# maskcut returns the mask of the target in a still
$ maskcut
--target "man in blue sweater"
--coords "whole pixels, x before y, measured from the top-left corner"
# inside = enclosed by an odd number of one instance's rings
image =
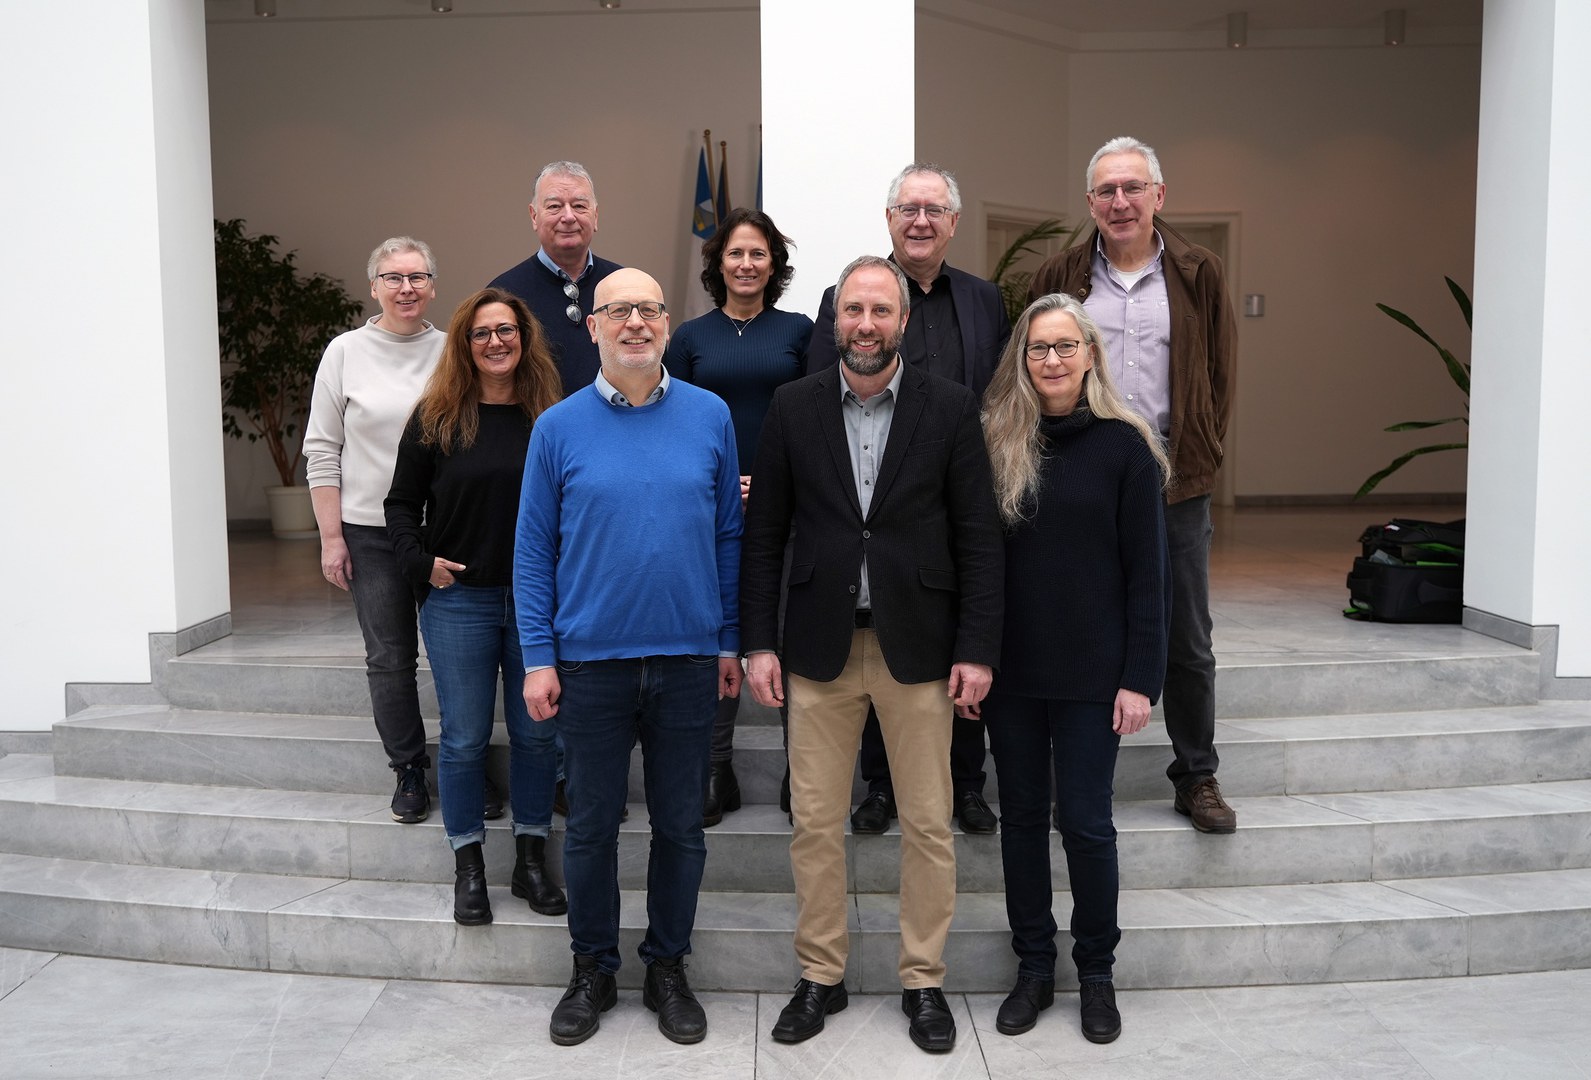
[[[586,327],[602,358],[594,381],[540,415],[533,430],[523,480],[515,548],[514,593],[526,673],[524,694],[531,717],[541,723],[556,717],[564,744],[570,810],[563,852],[574,968],[569,988],[551,1015],[551,1039],[562,1046],[583,1042],[598,1029],[601,1013],[616,1004],[620,897],[615,868],[619,825],[627,794],[631,748],[640,738],[652,835],[647,892],[648,929],[638,951],[646,969],[642,1003],[658,1013],[660,1032],[677,1043],[696,1043],[706,1036],[706,1017],[684,977],[706,852],[700,811],[717,699],[740,691],[738,576],[742,526],[737,452],[728,408],[716,395],[668,377],[662,365],[670,323],[658,283],[640,270],[617,270],[598,285]]]
[[[590,385],[599,368],[599,352],[587,329],[585,317],[593,305],[596,286],[620,265],[593,255],[589,249],[598,226],[598,210],[593,181],[584,166],[572,161],[554,161],[544,166],[535,181],[529,215],[541,246],[534,255],[492,279],[490,286],[503,288],[524,300],[543,327],[567,397]]]

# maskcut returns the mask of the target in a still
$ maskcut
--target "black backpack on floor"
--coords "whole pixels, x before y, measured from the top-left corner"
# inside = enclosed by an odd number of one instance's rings
[[[1458,623],[1462,621],[1462,590],[1465,523],[1463,519],[1445,523],[1393,518],[1388,524],[1369,526],[1360,537],[1362,550],[1346,580],[1351,597],[1343,615],[1357,620],[1411,623]]]

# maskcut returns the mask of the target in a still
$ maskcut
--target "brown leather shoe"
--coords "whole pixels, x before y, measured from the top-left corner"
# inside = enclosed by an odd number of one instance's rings
[[[1190,818],[1195,829],[1201,832],[1216,834],[1230,834],[1236,832],[1237,822],[1236,813],[1222,797],[1218,781],[1213,777],[1209,777],[1185,791],[1177,791],[1173,808],[1179,813]]]

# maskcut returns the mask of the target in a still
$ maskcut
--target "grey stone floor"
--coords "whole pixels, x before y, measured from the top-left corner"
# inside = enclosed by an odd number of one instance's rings
[[[1591,970],[1377,983],[1122,992],[1124,1034],[1112,1046],[1089,1045],[1076,1030],[1074,995],[1062,994],[1034,1031],[1012,1039],[992,1030],[997,995],[951,995],[960,1030],[957,1050],[944,1058],[926,1056],[909,1043],[895,997],[858,997],[815,1039],[794,1047],[775,1045],[767,1034],[784,999],[775,995],[703,994],[711,1031],[699,1047],[679,1047],[663,1039],[637,993],[625,991],[594,1037],[578,1048],[553,1047],[545,1035],[557,988],[373,980],[219,970],[0,949],[0,1073],[6,1080],[120,1078],[190,1080],[252,1077],[354,1080],[635,1077],[658,1078],[1038,1077],[1143,1080],[1191,1076],[1275,1080],[1582,1080],[1591,1075]]]

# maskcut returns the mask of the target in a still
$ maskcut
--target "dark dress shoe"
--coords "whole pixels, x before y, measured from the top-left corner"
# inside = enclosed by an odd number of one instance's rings
[[[557,1045],[576,1045],[588,1039],[600,1027],[600,1014],[614,1007],[617,1001],[616,984],[613,976],[601,972],[594,957],[575,955],[572,977],[567,990],[552,1012],[550,1024],[550,1038]]]
[[[504,814],[504,801],[501,793],[489,778],[484,780],[483,803],[483,818],[487,820],[497,820],[502,818]]]
[[[1213,777],[1208,777],[1185,791],[1177,791],[1174,801],[1174,809],[1178,813],[1189,817],[1195,829],[1203,833],[1216,834],[1233,834],[1237,827],[1237,817],[1235,812],[1222,796],[1218,781]]]
[[[826,1016],[844,1010],[849,1003],[845,984],[825,985],[803,978],[797,982],[794,996],[781,1012],[772,1032],[773,1040],[783,1043],[798,1043],[814,1036],[824,1029]]]
[[[477,841],[455,850],[456,869],[454,918],[458,924],[467,926],[488,924],[493,920],[487,891],[482,844]]]
[[[857,834],[880,834],[886,831],[890,821],[897,816],[895,801],[890,794],[882,791],[872,791],[861,802],[851,816],[852,833]]]
[[[1113,985],[1110,981],[1081,983],[1080,992],[1080,1016],[1082,1033],[1089,1041],[1102,1044],[1114,1041],[1121,1032],[1120,1015],[1116,1005]]]
[[[956,1037],[955,1021],[941,988],[933,987],[920,989],[907,989],[902,991],[902,1009],[909,1019],[909,1034],[913,1042],[922,1050],[932,1053],[948,1052],[954,1048]]]
[[[705,1012],[687,983],[683,959],[677,958],[672,960],[655,960],[646,966],[642,1000],[645,1006],[658,1014],[658,1029],[665,1037],[678,1044],[693,1044],[704,1040],[707,1028]]]
[[[742,803],[741,793],[731,760],[710,762],[706,791],[703,802],[703,827],[711,827],[720,823],[725,813],[740,810]]]
[[[561,915],[568,911],[566,895],[549,877],[545,868],[545,837],[532,835],[515,835],[516,861],[510,882],[512,896],[526,900],[533,911],[545,915]]]
[[[969,790],[958,793],[954,799],[955,816],[963,831],[970,834],[991,834],[996,831],[997,819],[985,800],[978,792]]]
[[[997,1031],[1006,1035],[1018,1035],[1032,1030],[1036,1025],[1039,1013],[1051,1006],[1054,1000],[1054,979],[1042,980],[1032,977],[1019,975],[1016,985],[1002,1003],[998,1011],[996,1022]]]

